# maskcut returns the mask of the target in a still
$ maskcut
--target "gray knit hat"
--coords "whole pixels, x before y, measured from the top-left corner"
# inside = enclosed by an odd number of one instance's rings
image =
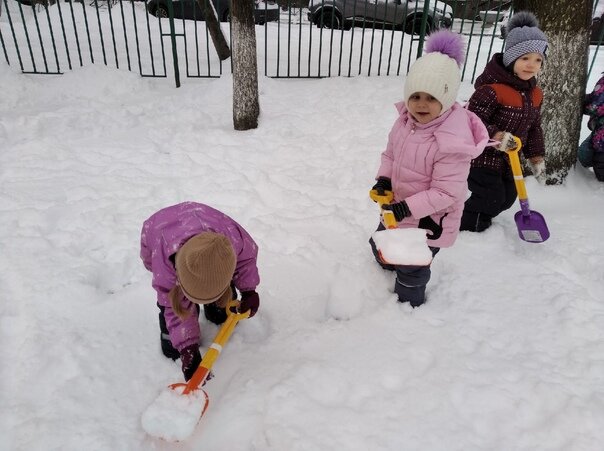
[[[520,11],[512,16],[508,22],[506,29],[506,39],[503,57],[503,64],[507,67],[512,64],[520,57],[528,53],[537,53],[545,57],[548,44],[546,36],[539,28],[539,23],[536,17],[532,13],[525,11]]]

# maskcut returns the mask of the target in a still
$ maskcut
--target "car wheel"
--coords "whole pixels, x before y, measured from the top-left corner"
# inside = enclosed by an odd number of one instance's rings
[[[414,34],[418,35],[421,33],[422,15],[414,15],[409,17],[405,23],[405,27],[404,29],[405,33],[410,34]],[[433,30],[434,32],[434,27],[432,21],[428,17],[426,25],[426,35],[429,35]]]
[[[166,6],[164,5],[158,5],[155,9],[153,13],[153,15],[157,17],[158,18],[168,18],[169,14]]]
[[[332,8],[322,8],[316,16],[315,23],[319,28],[323,28],[342,29],[342,20],[341,16],[339,12]]]

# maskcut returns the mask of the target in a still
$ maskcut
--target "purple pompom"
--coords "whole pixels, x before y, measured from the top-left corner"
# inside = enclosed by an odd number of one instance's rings
[[[426,53],[437,52],[445,54],[456,60],[457,64],[461,67],[464,61],[465,51],[463,39],[460,34],[452,32],[448,30],[440,30],[431,34],[427,40],[425,49]]]

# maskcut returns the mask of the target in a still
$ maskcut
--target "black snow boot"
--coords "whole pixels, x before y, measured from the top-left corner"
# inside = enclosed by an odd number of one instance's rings
[[[160,333],[160,340],[162,352],[166,357],[176,361],[179,357],[180,359],[180,354],[178,350],[174,348],[171,342],[164,315],[164,307],[157,304],[160,309],[159,317]]]
[[[217,325],[223,324],[226,320],[227,316],[226,309],[217,306],[216,303],[212,303],[203,305],[205,317],[211,322]]]

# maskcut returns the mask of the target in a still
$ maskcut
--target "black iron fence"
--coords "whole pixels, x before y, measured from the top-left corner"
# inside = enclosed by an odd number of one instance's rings
[[[410,65],[422,52],[425,37],[437,28],[448,27],[465,35],[467,50],[461,77],[472,81],[492,54],[504,48],[501,30],[509,17],[511,2],[502,0],[285,0],[255,0],[255,14],[259,68],[266,76],[292,78],[368,75],[400,75],[406,73]],[[122,0],[0,0],[0,43],[6,63],[18,67],[23,73],[56,74],[90,64],[101,64],[137,72],[144,77],[167,77],[173,75],[178,87],[181,77],[218,77],[231,70],[230,61],[221,62],[216,53],[197,0],[152,0],[144,1]],[[211,0],[223,33],[230,41],[230,0]],[[604,27],[600,27],[593,52],[592,66],[604,33]],[[594,6],[594,18],[600,9],[596,0]]]

